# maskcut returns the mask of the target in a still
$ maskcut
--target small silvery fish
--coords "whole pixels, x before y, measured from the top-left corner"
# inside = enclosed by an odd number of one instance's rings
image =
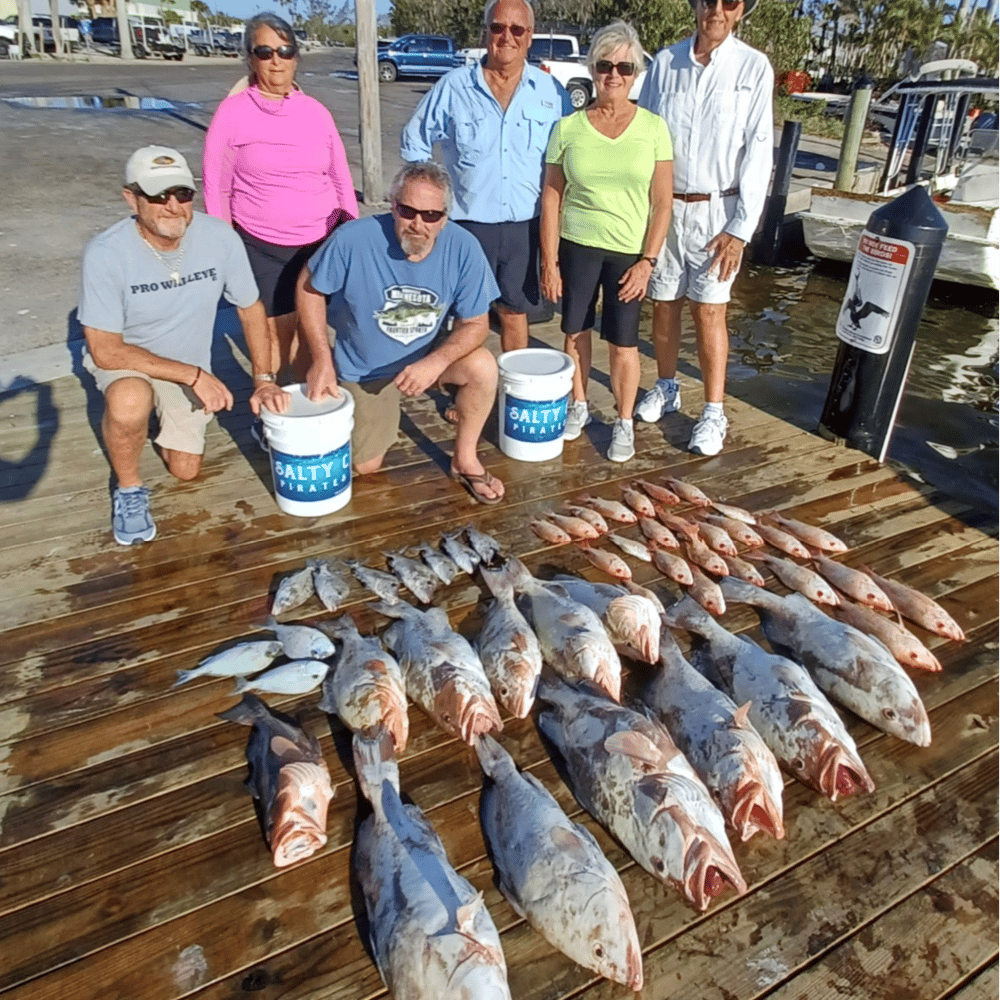
[[[460,530],[450,533],[443,534],[441,541],[442,547],[448,556],[466,573],[472,574],[480,561],[478,553],[459,538]]]
[[[299,607],[314,595],[313,570],[308,564],[305,568],[296,571],[284,577],[279,584],[276,590],[271,613],[276,616]]]
[[[632,911],[622,881],[586,828],[571,821],[550,793],[532,774],[519,772],[510,755],[490,736],[481,736],[475,746],[483,770],[491,780],[482,791],[480,816],[490,855],[499,872],[499,888],[516,912],[527,920],[550,944],[584,967],[604,977],[638,991],[643,985],[642,958]]]
[[[284,694],[303,694],[313,690],[321,684],[331,666],[325,661],[310,659],[301,659],[291,661],[269,670],[253,678],[239,678],[233,692],[234,694],[253,690],[267,693]]]
[[[605,537],[626,554],[646,562],[652,562],[652,556],[648,547],[642,541],[626,537],[610,531]]]
[[[263,814],[265,833],[276,867],[284,867],[309,857],[327,843],[326,826],[328,805],[334,794],[329,773],[317,741],[289,717],[271,710],[262,700],[251,694],[245,694],[241,703],[218,715],[221,719],[253,727],[246,751],[251,774],[248,783],[251,793],[259,802]]]
[[[265,627],[275,632],[286,656],[292,659],[326,659],[334,656],[335,648],[329,637],[319,630],[310,626],[279,624],[272,615],[265,624]]]
[[[470,525],[464,529],[465,535],[469,543],[475,551],[483,564],[490,564],[498,557],[501,549],[499,542],[492,536],[477,529]]]
[[[417,551],[428,567],[445,585],[451,584],[460,572],[460,568],[450,557],[436,549],[427,542],[422,542],[418,547]]]
[[[346,563],[357,580],[383,600],[391,603],[398,600],[399,580],[394,576],[386,572],[369,567],[356,560],[352,560]]]
[[[275,659],[283,653],[281,643],[273,640],[260,640],[240,643],[204,659],[194,669],[178,671],[178,677],[173,687],[178,686],[198,677],[228,677],[250,675],[265,669]]]
[[[722,515],[742,522],[748,525],[753,525],[757,524],[755,516],[743,508],[738,506],[724,503],[717,501],[712,501],[710,505]]]
[[[350,593],[350,584],[346,577],[348,572],[347,566],[339,560],[319,559],[307,559],[307,566],[311,566],[313,573],[313,582],[316,593],[324,607],[330,612],[335,612]]]
[[[408,557],[399,552],[390,552],[385,554],[388,566],[393,573],[408,590],[424,604],[429,604],[432,600],[440,582],[436,575],[423,563]]]

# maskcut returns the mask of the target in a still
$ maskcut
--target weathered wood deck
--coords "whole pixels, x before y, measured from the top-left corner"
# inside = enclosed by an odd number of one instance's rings
[[[727,893],[702,915],[656,884],[591,819],[583,817],[622,874],[635,911],[645,958],[645,998],[981,998],[997,996],[997,525],[951,499],[733,399],[731,441],[724,455],[707,461],[681,451],[691,424],[679,415],[660,426],[637,425],[638,458],[623,468],[604,461],[610,427],[597,423],[551,464],[514,464],[487,443],[483,457],[509,488],[501,508],[478,507],[441,473],[449,430],[428,401],[413,407],[388,472],[356,485],[350,506],[315,522],[283,516],[271,498],[269,466],[249,439],[244,378],[237,411],[213,426],[204,474],[195,484],[170,484],[150,450],[144,462],[160,533],[153,545],[122,550],[110,539],[107,470],[95,433],[98,410],[75,377],[48,384],[0,394],[0,577],[4,593],[0,665],[0,991],[25,1000],[172,1000],[183,997],[358,1000],[386,994],[358,935],[349,877],[349,855],[359,807],[343,730],[314,706],[318,696],[267,699],[320,733],[337,792],[328,820],[329,845],[306,864],[275,871],[244,785],[246,730],[214,717],[235,702],[229,680],[200,680],[172,690],[175,673],[263,620],[274,577],[314,554],[349,553],[381,566],[380,553],[473,521],[537,568],[559,566],[594,573],[576,551],[543,548],[528,528],[529,516],[585,489],[617,497],[618,483],[636,475],[683,474],[714,495],[757,510],[776,505],[841,534],[852,547],[847,562],[863,562],[936,596],[970,635],[963,646],[929,638],[945,671],[914,677],[932,718],[934,744],[922,750],[893,739],[844,713],[878,788],[873,794],[830,803],[792,781],[786,785],[786,838],[733,845],[750,889],[741,899]],[[476,816],[481,777],[474,755],[412,708],[410,745],[401,764],[402,790],[423,808],[442,836],[453,864],[483,890],[504,942],[513,996],[519,1000],[625,997],[632,993],[591,976],[552,949],[517,917],[494,887]],[[579,818],[581,811],[558,777],[530,721],[508,721],[501,740]],[[474,631],[479,586],[462,577],[442,597],[459,629]],[[733,629],[750,627],[755,617],[737,608],[724,619]],[[368,627],[375,623],[358,587],[353,608]],[[656,580],[645,566],[636,579]]]

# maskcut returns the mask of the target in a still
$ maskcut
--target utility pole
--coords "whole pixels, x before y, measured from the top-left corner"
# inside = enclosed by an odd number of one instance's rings
[[[127,61],[134,61],[134,56],[132,46],[132,36],[126,8],[127,0],[116,0],[116,14],[120,44],[120,58]]]
[[[359,127],[362,152],[362,190],[363,202],[368,206],[376,205],[384,199],[382,168],[381,127],[377,66],[377,40],[376,17],[374,0],[355,0],[356,40],[359,98]]]
[[[23,56],[27,57],[31,55],[34,50],[34,40],[30,0],[18,0],[18,34]]]

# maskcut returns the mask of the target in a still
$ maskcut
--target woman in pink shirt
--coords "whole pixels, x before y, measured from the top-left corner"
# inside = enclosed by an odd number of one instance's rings
[[[255,15],[246,24],[244,40],[250,84],[221,102],[207,132],[203,163],[203,193],[207,212],[232,224],[242,238],[268,315],[268,322],[277,353],[270,372],[254,374],[256,379],[272,381],[280,374],[301,382],[310,363],[296,334],[295,287],[300,268],[337,225],[360,214],[344,147],[330,112],[316,100],[303,94],[294,82],[298,59],[298,41],[290,25],[272,12]]]

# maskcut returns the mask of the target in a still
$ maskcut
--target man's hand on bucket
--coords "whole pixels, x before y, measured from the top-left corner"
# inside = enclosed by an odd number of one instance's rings
[[[327,360],[315,361],[310,367],[307,376],[306,389],[308,398],[313,402],[320,402],[326,395],[335,398],[340,398],[341,394],[338,384],[336,373],[331,362]]]
[[[258,383],[249,401],[252,412],[256,416],[260,416],[261,410],[265,408],[275,413],[283,413],[288,410],[290,396],[283,388],[272,382]]]

